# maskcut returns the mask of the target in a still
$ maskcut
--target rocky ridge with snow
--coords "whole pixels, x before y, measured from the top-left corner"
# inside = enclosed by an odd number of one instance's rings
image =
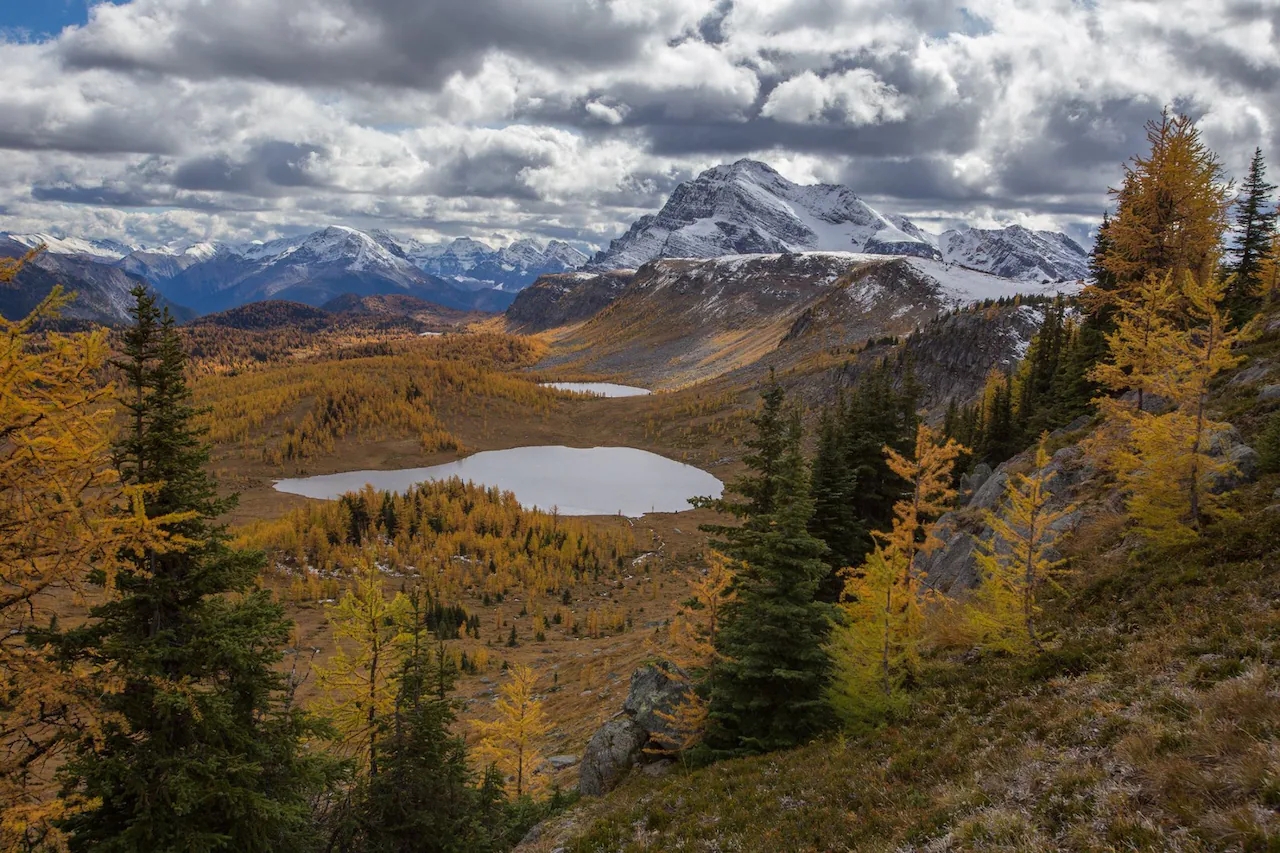
[[[1057,232],[1031,230],[1019,225],[1012,225],[1002,229],[959,228],[947,231],[936,239],[944,260],[1011,279],[1027,282],[1075,281],[1085,279],[1089,273],[1089,258],[1084,249],[1065,235]]]
[[[248,244],[217,243],[140,247],[107,240],[93,240],[44,234],[0,234],[14,250],[44,245],[46,257],[59,258],[61,267],[80,269],[91,277],[105,273],[89,270],[93,265],[115,268],[143,280],[176,303],[189,305],[200,312],[217,311],[262,299],[290,299],[318,305],[342,293],[370,294],[403,293],[463,310],[503,310],[516,293],[543,275],[578,268],[587,257],[565,242],[553,240],[545,246],[532,240],[520,240],[498,250],[468,237],[434,245],[381,232],[365,232],[342,226],[331,226],[308,234]]]
[[[940,257],[936,246],[907,232],[858,198],[849,188],[835,185],[798,185],[786,179],[764,163],[745,159],[704,171],[695,179],[677,186],[659,213],[638,219],[627,232],[593,257],[588,266],[594,269],[635,267],[659,257],[708,258],[729,255],[781,253],[811,250],[829,250]]]
[[[520,333],[534,333],[587,320],[605,308],[620,295],[636,274],[632,269],[594,272],[581,271],[543,275],[531,286],[520,292],[505,313],[506,326],[509,331]]]
[[[95,245],[87,252],[82,244],[65,240],[59,248],[70,246],[76,251],[63,252],[45,251],[26,264],[11,284],[0,288],[0,315],[12,320],[25,317],[57,286],[75,297],[60,313],[63,321],[120,323],[128,321],[133,298],[130,292],[142,279],[111,263],[98,262],[106,256],[99,253],[110,250]],[[31,242],[0,235],[0,257],[21,257],[32,248]],[[173,304],[161,297],[161,302],[171,308],[179,319],[187,319],[191,314],[181,305]],[[37,239],[36,246],[48,242]]]
[[[466,237],[447,243],[425,243],[411,239],[399,238],[383,232],[373,232],[373,236],[386,245],[397,248],[421,270],[470,288],[490,287],[515,293],[530,285],[541,275],[578,269],[587,261],[587,256],[563,241],[552,240],[544,246],[531,239],[518,240],[501,249],[495,249],[482,242]]]
[[[793,183],[762,162],[745,159],[706,170],[693,180],[678,185],[660,211],[640,218],[605,250],[594,255],[586,266],[591,269],[634,268],[657,258],[714,258],[728,255],[828,251],[907,256],[943,260],[1018,281],[1047,282],[1079,280],[1087,275],[1088,259],[1086,251],[1063,234],[1031,230],[1018,226],[989,230],[959,228],[934,236],[903,215],[879,213],[847,187],[827,184],[805,185]]]
[[[1000,277],[933,258],[845,252],[784,253],[732,255],[710,259],[666,258],[644,263],[615,298],[586,321],[567,329],[547,366],[624,376],[659,389],[673,389],[757,365],[762,359],[801,358],[861,345],[867,340],[888,335],[908,335],[960,307],[1019,296],[1049,296],[1077,291],[1078,283],[1031,283]],[[1022,324],[1013,333],[987,336],[977,367],[985,373],[992,365],[1009,363],[1025,345]],[[556,311],[569,314],[575,290],[565,281],[546,281],[527,291],[525,301],[544,290],[557,292]],[[599,289],[579,272],[582,298],[599,296]],[[507,313],[508,327],[517,327],[524,321],[514,305]]]

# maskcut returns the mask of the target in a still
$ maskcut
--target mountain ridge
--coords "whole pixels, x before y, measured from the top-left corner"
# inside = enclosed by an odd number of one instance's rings
[[[1066,235],[1012,225],[1001,229],[955,228],[937,236],[921,228],[904,215],[880,213],[845,186],[832,184],[803,185],[788,180],[767,164],[746,158],[712,168],[677,186],[659,212],[642,216],[623,234],[587,261],[586,270],[637,268],[646,262],[661,257],[705,259],[729,255],[832,251],[930,258],[947,261],[1020,281],[1067,281],[1083,279],[1088,273],[1088,253]]]
[[[571,317],[544,367],[618,376],[661,390],[670,390],[719,377],[781,355],[803,358],[833,348],[857,346],[882,335],[907,335],[951,310],[979,303],[1076,291],[1076,284],[1024,282],[981,272],[934,258],[843,252],[726,255],[713,259],[663,258],[645,263],[627,281],[606,281],[603,274],[578,273],[541,281],[525,291],[507,313],[508,329],[539,328],[539,322],[558,316]],[[592,313],[577,309],[588,303],[606,305]]]

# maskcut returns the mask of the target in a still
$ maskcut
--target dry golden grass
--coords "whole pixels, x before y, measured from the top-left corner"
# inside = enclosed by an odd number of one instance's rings
[[[1237,496],[1246,521],[1209,530],[1201,544],[1172,551],[1104,555],[1116,541],[1100,531],[1076,543],[1104,547],[1080,556],[1080,570],[1069,592],[1050,604],[1048,616],[1058,635],[1050,652],[1029,662],[936,650],[927,661],[907,712],[867,735],[834,737],[791,752],[731,761],[657,780],[637,775],[604,800],[585,802],[561,818],[528,851],[784,850],[815,851],[1275,850],[1280,847],[1280,610],[1280,513],[1260,509],[1279,479]]]

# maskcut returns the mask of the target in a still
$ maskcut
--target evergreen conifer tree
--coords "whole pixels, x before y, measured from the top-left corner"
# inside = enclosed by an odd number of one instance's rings
[[[95,803],[64,822],[72,851],[284,851],[309,849],[314,840],[309,797],[325,779],[325,761],[301,749],[302,740],[320,731],[317,722],[289,702],[286,678],[276,667],[292,627],[268,592],[252,589],[263,561],[262,554],[233,550],[216,518],[233,503],[217,497],[215,481],[204,471],[207,455],[184,376],[185,358],[172,317],[141,287],[134,289],[133,326],[125,333],[120,367],[126,390],[121,403],[130,416],[126,434],[115,451],[122,482],[154,487],[144,509],[150,518],[169,517],[170,549],[129,551],[116,578],[117,596],[91,610],[89,623],[57,639],[69,666],[81,661],[100,668],[118,685],[101,699],[109,719],[99,736],[83,736],[62,774],[65,788]]]
[[[368,779],[356,797],[356,805],[338,827],[333,847],[341,853],[473,853],[497,849],[501,818],[501,800],[477,787],[468,763],[465,740],[451,731],[455,720],[454,706],[446,696],[453,688],[454,669],[428,634],[428,615],[420,589],[406,596],[409,607],[403,647],[404,657],[395,679],[397,693],[393,710],[380,720],[379,772]]]
[[[860,521],[859,543],[840,568],[859,564],[873,548],[872,531],[887,529],[892,523],[894,503],[903,484],[887,463],[883,448],[887,446],[903,453],[913,448],[918,420],[917,412],[918,389],[909,369],[899,389],[895,388],[892,373],[887,362],[882,362],[860,380],[845,419],[847,466],[856,482],[853,498],[854,516]]]
[[[1262,290],[1262,273],[1272,249],[1272,241],[1276,232],[1277,210],[1271,198],[1278,187],[1267,182],[1262,152],[1259,147],[1252,158],[1249,173],[1242,186],[1236,214],[1236,241],[1232,251],[1234,262],[1228,270],[1235,274],[1227,293],[1227,305],[1236,321],[1241,323],[1256,310]]]
[[[857,478],[851,468],[845,426],[841,416],[847,406],[843,398],[822,411],[818,432],[818,443],[813,463],[811,489],[814,502],[814,513],[809,525],[811,533],[826,544],[829,549],[827,563],[831,570],[826,575],[820,591],[820,598],[832,602],[836,600],[843,585],[838,575],[840,569],[858,561],[866,529],[856,513]]]
[[[742,521],[741,527],[712,526],[708,530],[723,538],[713,546],[739,563],[732,602],[728,603],[716,641],[717,660],[713,666],[707,742],[715,751],[764,751],[795,745],[818,733],[829,721],[824,695],[831,665],[824,646],[830,626],[828,607],[815,600],[819,585],[828,568],[822,559],[826,547],[807,530],[813,513],[808,466],[801,449],[800,413],[785,408],[783,391],[775,383],[764,392],[765,406],[754,420],[757,429],[748,463],[752,472],[731,484],[727,491],[746,499],[698,500],[698,504],[731,513]]]

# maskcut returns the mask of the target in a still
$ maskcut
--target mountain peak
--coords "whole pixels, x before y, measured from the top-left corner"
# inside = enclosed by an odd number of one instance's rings
[[[814,251],[834,251],[938,257],[938,251],[929,240],[899,226],[861,200],[848,187],[824,184],[802,185],[790,181],[766,163],[747,158],[708,169],[693,180],[677,186],[657,216],[641,218],[621,237],[593,258],[588,266],[595,269],[635,268],[652,259],[663,257],[712,258],[720,255]]]
[[[770,178],[783,178],[770,164],[749,158],[742,158],[730,164],[722,164],[703,171],[698,177],[723,175],[732,176],[758,176]]]
[[[765,163],[745,157],[729,164],[715,166],[676,187],[660,211],[637,219],[627,232],[593,257],[585,268],[597,270],[639,267],[651,260],[667,257],[707,259],[727,255],[790,253],[816,251],[910,256],[939,259],[1008,278],[1029,282],[1078,280],[1087,274],[1087,254],[1065,235],[1013,225],[1000,229],[978,229],[963,225],[938,236],[924,231],[904,215],[881,213],[859,198],[850,187],[830,184],[796,184]]]

